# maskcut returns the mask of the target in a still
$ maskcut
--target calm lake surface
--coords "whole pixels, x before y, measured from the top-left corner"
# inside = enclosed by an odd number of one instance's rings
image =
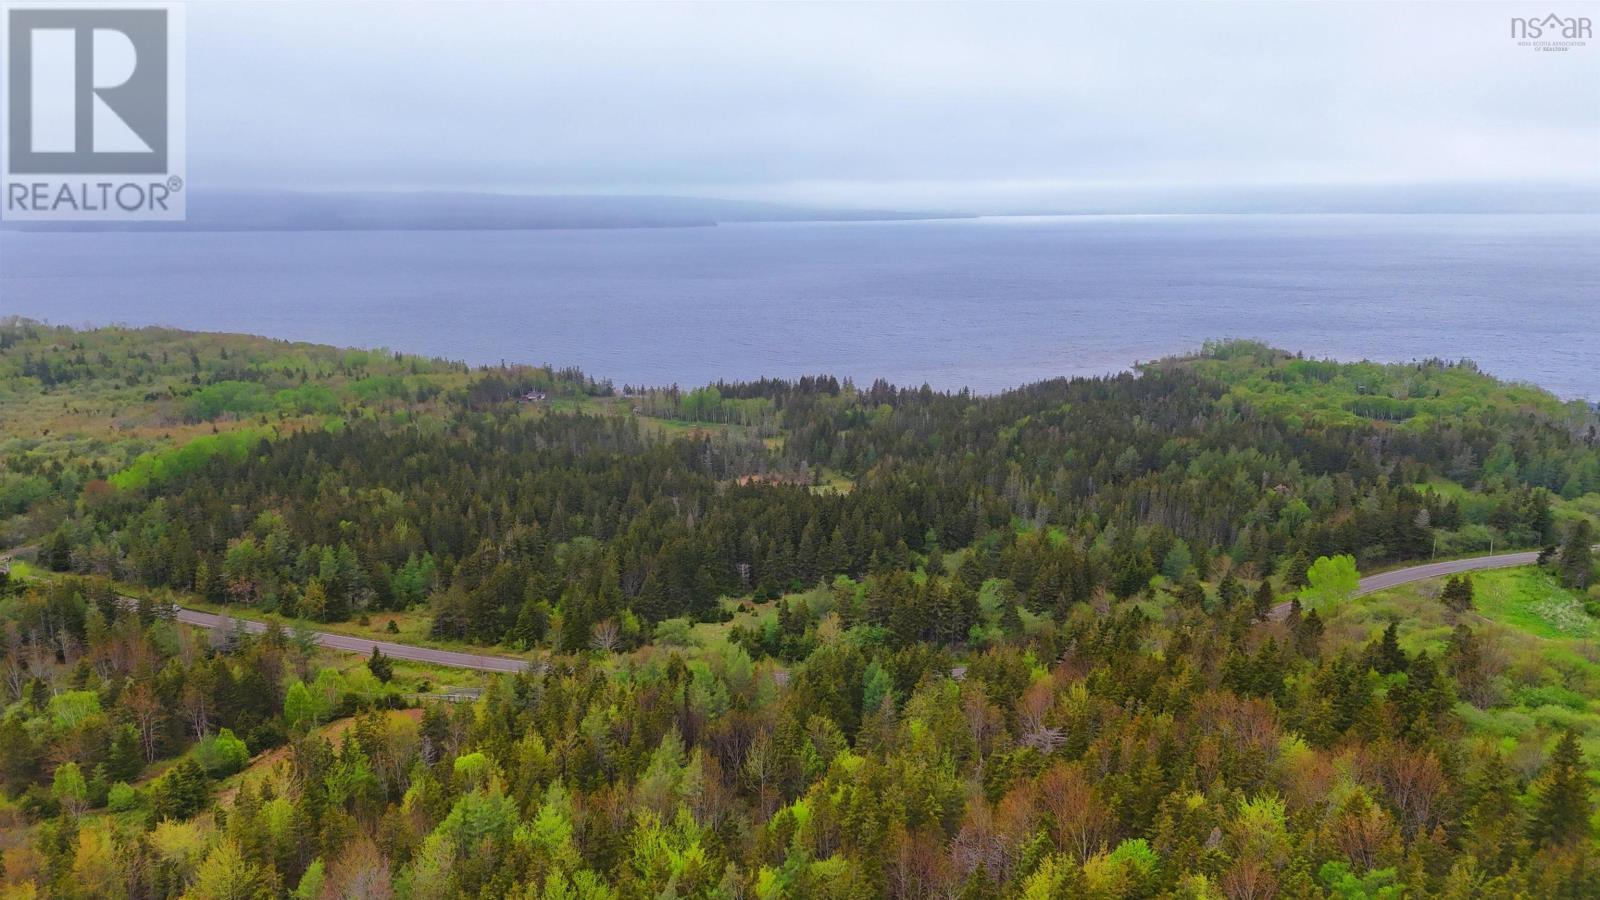
[[[693,229],[487,232],[0,233],[0,311],[65,324],[164,324],[193,329],[239,331],[340,345],[380,346],[483,363],[503,360],[574,365],[616,383],[696,385],[716,380],[821,372],[989,392],[1056,375],[1105,373],[1225,337],[1252,337],[1311,355],[1399,361],[1431,356],[1472,358],[1495,375],[1538,383],[1562,396],[1600,400],[1600,216],[1260,216],[1006,218],[897,223],[745,224]]]

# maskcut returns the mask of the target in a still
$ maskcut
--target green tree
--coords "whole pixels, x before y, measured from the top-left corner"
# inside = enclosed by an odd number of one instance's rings
[[[1252,596],[1252,611],[1255,619],[1265,621],[1277,601],[1269,579],[1263,578]]]
[[[300,680],[295,680],[287,690],[284,703],[284,719],[291,729],[304,730],[314,727],[320,722],[321,716],[317,700],[307,686]]]
[[[267,900],[274,895],[273,884],[260,867],[246,860],[235,843],[230,840],[223,840],[214,847],[196,871],[194,882],[183,896],[183,900]]]
[[[124,812],[134,809],[139,805],[140,799],[139,792],[131,786],[123,782],[119,782],[112,785],[108,790],[107,807],[111,812]]]
[[[1399,900],[1407,895],[1406,886],[1398,881],[1396,870],[1392,868],[1370,870],[1358,876],[1345,861],[1326,862],[1318,871],[1318,877],[1328,889],[1330,895],[1337,900]]]
[[[1572,525],[1560,552],[1558,570],[1562,582],[1570,588],[1579,589],[1585,588],[1593,578],[1594,562],[1593,555],[1594,533],[1590,522],[1585,518],[1579,518]]]
[[[151,788],[151,807],[156,819],[187,819],[204,809],[209,802],[209,786],[203,770],[192,758],[184,758],[164,774]]]
[[[374,644],[366,665],[372,675],[382,683],[387,684],[393,677],[393,665],[390,659],[382,654],[378,646]]]
[[[1192,567],[1192,555],[1188,544],[1180,539],[1173,542],[1163,559],[1162,566],[1162,574],[1170,580],[1175,582],[1181,580]]]
[[[1448,579],[1440,596],[1441,603],[1454,612],[1462,613],[1472,609],[1474,604],[1474,594],[1472,582],[1469,575],[1455,575]]]
[[[1307,569],[1307,584],[1300,594],[1308,607],[1326,610],[1335,608],[1352,597],[1359,586],[1359,576],[1354,558],[1348,555],[1330,557],[1320,557]]]
[[[245,742],[237,737],[231,729],[223,728],[213,735],[208,735],[195,746],[195,758],[208,776],[218,778],[233,774],[242,770],[249,762],[250,754]]]
[[[88,786],[78,765],[74,762],[67,762],[57,767],[52,780],[52,793],[56,800],[75,817],[81,815],[88,807]]]
[[[1369,655],[1369,665],[1380,674],[1386,675],[1407,670],[1408,658],[1398,643],[1398,635],[1397,622],[1390,620],[1377,644],[1371,647]]]
[[[1298,589],[1304,587],[1307,583],[1307,574],[1311,563],[1305,551],[1301,551],[1292,556],[1284,569],[1282,584],[1287,589]]]
[[[1589,837],[1591,808],[1589,787],[1576,732],[1568,728],[1559,740],[1535,787],[1533,813],[1529,825],[1529,837],[1535,847],[1567,844]]]

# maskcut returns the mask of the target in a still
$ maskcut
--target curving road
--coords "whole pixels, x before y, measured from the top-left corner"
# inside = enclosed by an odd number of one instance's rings
[[[529,659],[443,650],[387,641],[379,641],[326,632],[314,632],[316,643],[327,648],[369,655],[376,646],[382,654],[398,659],[418,661],[449,667],[498,672],[517,672],[527,668]],[[1532,565],[1537,561],[1538,551],[1525,551],[1428,563],[1375,574],[1360,579],[1355,596],[1360,596],[1402,584],[1471,571]],[[198,627],[227,628],[237,622],[250,633],[259,633],[267,629],[264,623],[245,619],[237,619],[177,606],[176,617],[178,621]],[[1271,617],[1280,620],[1288,615],[1291,603],[1285,602],[1274,607]],[[1,561],[11,554],[0,554]]]
[[[1361,578],[1355,596],[1360,596],[1402,584],[1477,570],[1505,568],[1532,565],[1537,561],[1538,550],[1444,561],[1420,565],[1384,572]]]
[[[369,655],[375,645],[385,655],[399,659],[416,660],[444,666],[502,672],[515,672],[525,669],[529,661],[510,657],[482,655],[435,649],[384,641],[376,641],[337,634],[318,632],[315,639],[321,646]],[[1534,565],[1538,555],[1537,550],[1428,563],[1379,573],[1360,579],[1356,597],[1402,584],[1471,571]],[[224,617],[179,606],[177,614],[178,621],[202,627],[228,627]],[[252,633],[265,630],[263,623],[246,620],[232,620],[244,623],[244,627]],[[1273,611],[1274,618],[1287,617],[1290,604],[1284,603]]]
[[[1360,578],[1354,596],[1358,597],[1403,584],[1473,571],[1528,566],[1536,563],[1539,551],[1517,552],[1434,562],[1387,571]],[[1281,621],[1287,618],[1293,601],[1285,601],[1274,606],[1269,615],[1273,620]]]
[[[397,659],[419,661],[448,667],[473,669],[498,672],[516,672],[524,670],[528,665],[529,660],[502,656],[484,655],[430,648],[386,641],[377,641],[333,633],[314,632],[315,640],[320,646],[369,656],[375,646],[383,655]],[[177,606],[176,619],[182,623],[200,627],[227,629],[238,623],[249,633],[261,633],[267,629],[265,623],[244,619],[237,619]]]
[[[449,667],[498,672],[520,672],[528,666],[530,660],[511,657],[442,650],[395,642],[373,640],[326,632],[314,632],[314,639],[318,645],[332,649],[369,655],[376,646],[382,654],[398,659],[424,662]],[[226,629],[239,626],[249,633],[263,633],[267,627],[266,623],[210,613],[173,604],[175,620],[188,625],[214,629]],[[36,552],[37,547],[27,546],[0,552],[0,568],[5,568],[11,559]],[[137,598],[121,595],[122,602],[137,604]]]

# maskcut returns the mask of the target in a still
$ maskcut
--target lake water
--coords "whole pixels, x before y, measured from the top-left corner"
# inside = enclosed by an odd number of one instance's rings
[[[745,224],[691,229],[520,232],[0,233],[0,311],[66,324],[164,324],[193,329],[239,331],[342,345],[382,346],[487,364],[502,360],[573,365],[619,383],[667,384],[822,372],[988,392],[1055,375],[1101,373],[1198,346],[1209,338],[1251,337],[1312,355],[1401,361],[1430,356],[1471,358],[1493,374],[1537,383],[1565,397],[1600,399],[1600,216],[1261,216],[1003,218],[896,223]]]

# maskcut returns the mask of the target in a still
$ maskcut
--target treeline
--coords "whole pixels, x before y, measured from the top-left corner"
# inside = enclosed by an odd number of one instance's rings
[[[1505,546],[1542,546],[1560,539],[1542,474],[1556,460],[1595,452],[1560,424],[1530,420],[1512,432],[1483,430],[1463,419],[1417,433],[1381,425],[1314,424],[1239,407],[1223,384],[1181,369],[1110,378],[1047,382],[988,399],[876,385],[859,393],[825,380],[754,388],[783,418],[782,445],[710,431],[677,438],[649,438],[625,415],[564,413],[521,416],[507,402],[457,410],[448,420],[370,421],[261,441],[249,454],[208,458],[175,479],[121,480],[124,490],[85,489],[78,515],[45,542],[45,560],[55,568],[120,577],[323,620],[432,603],[438,635],[533,645],[551,636],[566,650],[586,646],[592,624],[627,614],[647,624],[673,617],[716,618],[721,595],[768,598],[834,579],[923,568],[933,557],[982,543],[1004,549],[1035,528],[1072,547],[1085,566],[1079,601],[1101,588],[1123,597],[1143,591],[1153,575],[1210,577],[1216,559],[1278,575],[1291,560],[1350,553],[1365,566],[1418,558],[1468,541],[1469,527]],[[856,475],[851,492],[822,492],[765,474],[826,468]],[[1469,524],[1455,498],[1414,485],[1447,472],[1478,489]],[[504,397],[507,385],[495,374],[491,394]]]

